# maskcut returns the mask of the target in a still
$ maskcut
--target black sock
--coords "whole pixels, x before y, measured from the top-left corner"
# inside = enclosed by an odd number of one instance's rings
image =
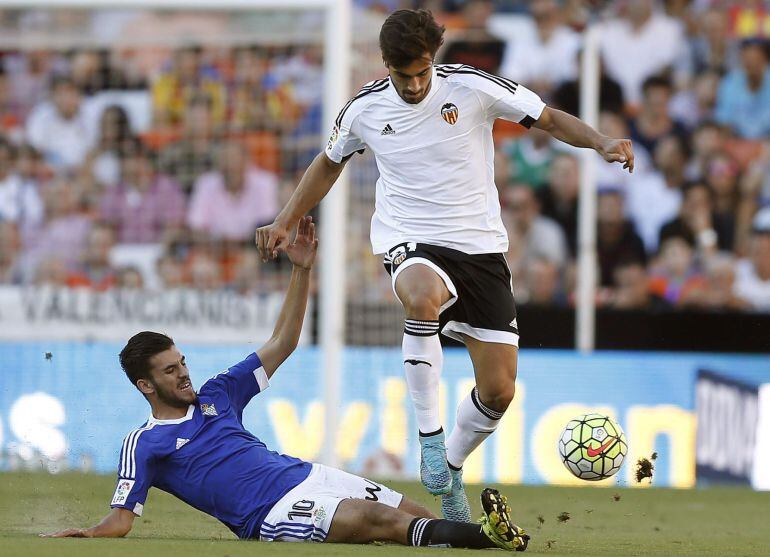
[[[408,544],[412,546],[441,546],[459,548],[479,549],[496,547],[481,529],[481,525],[477,524],[438,519],[416,518],[410,523],[407,534]]]

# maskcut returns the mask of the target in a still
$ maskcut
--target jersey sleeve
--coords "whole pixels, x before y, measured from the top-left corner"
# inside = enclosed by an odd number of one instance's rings
[[[237,411],[242,411],[251,399],[269,386],[268,378],[257,353],[252,353],[243,360],[212,378],[205,383],[205,388],[217,388],[225,392],[230,402]]]
[[[489,120],[500,118],[518,123],[528,128],[539,119],[546,105],[537,94],[523,86],[511,80],[482,71],[467,65],[461,66],[449,66],[442,70],[452,80],[459,81],[476,91]]]
[[[118,465],[118,476],[116,488],[110,506],[114,508],[124,508],[131,511],[138,516],[142,515],[144,505],[155,475],[155,460],[153,456],[150,443],[142,442],[141,436],[148,428],[141,428],[130,433],[124,440]]]
[[[348,158],[357,152],[363,153],[366,147],[366,145],[360,137],[358,133],[358,127],[356,123],[356,118],[361,108],[361,102],[355,102],[363,96],[361,92],[347,103],[340,112],[336,120],[326,147],[325,152],[328,158],[336,163],[341,163],[344,159]],[[362,88],[362,92],[367,91],[375,82]]]

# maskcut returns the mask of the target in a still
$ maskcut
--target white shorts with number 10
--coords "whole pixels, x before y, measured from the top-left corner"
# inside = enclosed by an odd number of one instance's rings
[[[401,502],[403,495],[387,487],[367,479],[333,468],[321,464],[313,463],[309,476],[280,499],[269,512],[262,524],[260,534],[260,541],[308,541],[323,542],[328,535],[334,515],[340,502],[345,499],[353,498],[373,501],[397,508]]]

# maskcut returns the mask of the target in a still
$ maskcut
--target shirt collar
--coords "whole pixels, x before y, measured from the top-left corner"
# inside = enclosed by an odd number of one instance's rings
[[[179,424],[192,419],[195,407],[192,403],[188,408],[186,415],[180,418],[174,419],[157,419],[151,414],[148,420],[148,424],[165,425]]]

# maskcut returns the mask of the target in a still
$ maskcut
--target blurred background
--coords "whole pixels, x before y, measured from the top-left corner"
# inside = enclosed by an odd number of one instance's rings
[[[629,436],[631,458],[659,450],[660,484],[684,487],[721,480],[770,486],[757,472],[770,453],[770,332],[770,5],[765,1],[692,0],[352,1],[351,95],[368,80],[386,76],[376,41],[383,19],[395,8],[427,7],[448,30],[437,62],[469,64],[523,83],[551,105],[579,116],[582,54],[587,28],[599,29],[599,130],[634,142],[637,170],[630,176],[617,165],[597,164],[595,343],[598,353],[574,353],[579,176],[582,154],[539,131],[500,121],[495,125],[496,181],[511,245],[506,256],[512,270],[521,332],[520,391],[497,436],[468,463],[467,480],[570,482],[554,454],[559,430],[575,413],[598,408],[619,417]],[[115,356],[128,336],[144,328],[167,331],[188,354],[196,384],[238,360],[270,334],[291,269],[286,258],[262,264],[253,245],[254,228],[272,222],[331,130],[323,112],[325,51],[323,9],[152,10],[96,5],[91,9],[0,8],[0,468],[113,470],[121,437],[143,421],[147,409],[122,376]],[[331,444],[337,462],[353,471],[386,477],[415,477],[417,445],[400,364],[402,312],[378,257],[372,255],[367,232],[374,205],[375,161],[369,153],[352,159],[343,238],[320,238],[335,245],[334,260],[344,263],[345,321],[336,437],[314,435],[322,422],[324,381],[316,284],[301,347],[263,403],[246,414],[246,425],[277,449],[314,460]],[[451,426],[454,407],[473,383],[466,353],[448,346],[443,394],[446,426]]]

